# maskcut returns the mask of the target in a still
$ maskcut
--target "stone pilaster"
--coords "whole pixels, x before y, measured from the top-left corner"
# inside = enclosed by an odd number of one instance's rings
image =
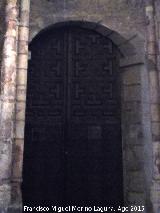
[[[12,179],[12,204],[16,209],[22,207],[22,199],[21,190],[22,174],[23,156],[24,136],[25,114],[26,91],[27,79],[28,54],[28,45],[29,23],[30,0],[21,0],[20,9],[20,18],[19,29],[18,46],[17,67],[17,80],[16,101],[16,109],[15,124],[16,122],[15,131],[15,138],[13,146],[13,158]]]
[[[150,88],[149,87],[150,97],[150,108],[151,124],[152,134],[153,156],[153,177],[151,189],[152,212],[157,213],[160,211],[160,158],[160,106],[159,85],[159,78],[157,67],[157,50],[156,46],[157,44],[155,26],[155,14],[154,1],[152,0],[147,0],[145,9],[146,13],[147,27],[147,48],[146,54],[148,65],[149,84]]]
[[[17,19],[18,13],[17,4],[17,0],[6,0],[6,12],[5,16],[6,30],[4,41],[2,61],[2,65],[1,96],[1,107],[0,130],[0,212],[6,211],[10,203],[11,195],[11,178],[12,156],[12,147],[14,136],[14,128],[15,106],[16,82],[16,78],[17,48],[16,44],[17,36]]]

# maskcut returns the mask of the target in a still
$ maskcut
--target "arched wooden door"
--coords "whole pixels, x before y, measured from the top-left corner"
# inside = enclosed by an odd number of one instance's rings
[[[22,187],[24,204],[64,205],[68,204],[79,205],[107,205],[122,204],[123,197],[122,188],[122,159],[121,136],[119,91],[118,76],[118,58],[117,49],[110,40],[94,31],[75,27],[69,27],[51,30],[41,35],[33,41],[30,48],[31,52],[31,60],[29,61],[26,114],[25,139],[23,179]]]

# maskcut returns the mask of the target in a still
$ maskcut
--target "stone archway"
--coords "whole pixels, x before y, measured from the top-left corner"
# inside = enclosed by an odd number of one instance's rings
[[[130,184],[127,179],[130,178],[135,179],[135,181],[140,181],[139,177],[143,176],[142,166],[139,167],[139,160],[141,157],[140,153],[135,152],[135,148],[137,149],[143,139],[137,139],[137,134],[141,134],[142,127],[137,119],[139,119],[139,113],[141,110],[141,92],[138,97],[135,92],[140,88],[138,78],[139,80],[144,69],[144,64],[143,58],[137,57],[135,48],[130,44],[130,40],[126,40],[117,33],[99,24],[90,22],[76,21],[70,21],[68,22],[64,22],[58,23],[41,31],[33,40],[35,40],[42,34],[46,31],[52,28],[55,29],[66,26],[74,26],[81,27],[85,29],[93,30],[110,39],[119,47],[121,59],[120,58],[121,88],[121,100],[122,108],[121,112],[122,116],[122,132],[123,144],[124,180],[124,198],[127,203],[132,203],[134,199],[137,199],[137,193],[136,195],[132,194],[133,187],[132,182]],[[17,141],[24,140],[23,131],[24,120],[21,121],[21,116],[23,116],[25,111],[25,90],[23,95],[20,94],[21,88],[21,84],[19,87],[17,106],[17,118],[19,118],[16,123]],[[21,156],[19,161],[15,162],[13,170],[15,175],[17,172],[17,164],[21,165],[23,157]],[[134,166],[128,159],[131,155]],[[18,184],[15,188],[16,191],[19,190],[20,185]],[[132,70],[136,70],[134,73],[134,78],[129,78],[133,74]],[[135,131],[135,135],[132,135],[132,130]],[[136,141],[136,144],[132,144],[133,140]],[[129,51],[131,57],[127,57]],[[135,172],[136,168],[136,175],[134,178]],[[138,195],[141,197],[141,192]],[[145,76],[144,81],[146,81]],[[138,183],[137,187],[140,185]],[[131,96],[128,94],[132,94]]]

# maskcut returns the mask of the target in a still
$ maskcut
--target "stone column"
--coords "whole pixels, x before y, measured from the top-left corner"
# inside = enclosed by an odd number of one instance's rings
[[[1,72],[2,76],[1,83],[1,103],[0,134],[0,212],[6,212],[10,202],[11,188],[11,178],[12,156],[12,147],[14,136],[14,127],[15,105],[16,83],[16,79],[17,47],[16,43],[17,35],[17,19],[18,13],[17,4],[17,0],[6,0],[6,12],[5,16],[6,30],[4,41],[2,61],[2,68]]]
[[[146,52],[146,56],[148,64],[149,86],[150,86],[149,90],[150,94],[150,109],[151,125],[152,133],[153,155],[153,179],[151,188],[151,192],[152,210],[151,212],[158,213],[160,212],[160,106],[159,85],[159,77],[157,67],[157,49],[156,47],[157,43],[156,39],[155,22],[155,15],[154,0],[146,0],[146,4],[145,8],[147,25],[147,39]]]
[[[20,209],[22,206],[22,196],[21,192],[22,174],[23,157],[24,137],[25,113],[26,95],[27,76],[28,56],[28,46],[29,24],[29,18],[30,4],[30,0],[21,0],[20,7],[20,13],[19,34],[18,40],[17,73],[17,80],[16,101],[16,109],[15,124],[16,122],[15,131],[15,138],[13,146],[13,158],[12,179],[12,205],[13,205],[15,209]]]

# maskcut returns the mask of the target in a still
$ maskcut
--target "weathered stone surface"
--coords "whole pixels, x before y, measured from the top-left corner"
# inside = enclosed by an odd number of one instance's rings
[[[156,72],[155,72],[151,70],[150,70],[149,74],[150,84],[149,83],[150,91],[150,99],[151,103],[157,103],[160,101],[156,99],[158,98],[156,97],[159,97],[159,92],[157,84],[157,76]]]
[[[18,69],[17,83],[17,85],[19,85],[23,86],[27,84],[27,70],[25,69]]]
[[[25,89],[24,85],[20,85],[18,86],[17,87],[17,101],[23,101],[23,103],[26,99],[26,87]]]
[[[24,137],[24,121],[18,121],[17,119],[16,124],[16,133],[15,134],[16,138],[21,139],[25,138]]]
[[[26,69],[27,70],[28,65],[28,61],[26,59],[26,55],[24,54],[20,54],[19,57],[19,62],[17,68],[20,69]],[[28,56],[27,55],[27,57],[28,57]]]
[[[3,179],[4,181],[5,179],[9,181],[8,178],[9,176],[10,178],[11,170],[7,170],[9,169],[7,168],[11,166],[11,155],[10,157],[11,149],[10,151],[11,147],[11,143],[10,145],[7,141],[6,143],[0,143],[0,170],[1,178],[0,182],[1,180],[0,185]]]
[[[15,206],[20,208],[22,206],[22,202],[21,187],[21,180],[14,180],[14,182],[12,182],[12,186],[11,199],[11,205],[9,206]]]
[[[64,1],[49,1],[48,4],[45,0],[41,1],[35,0],[37,1],[31,1],[31,28],[37,26],[38,31],[42,27],[44,27],[44,23],[48,24],[47,25],[55,23],[57,17],[63,21],[68,19],[68,17],[72,17],[71,20],[83,20],[90,21],[93,17],[97,17],[97,21],[103,21],[110,29],[114,28],[116,31],[120,30],[124,35],[128,30],[128,34],[134,27],[132,21],[136,22],[137,21],[138,23],[136,27],[144,22],[143,8],[139,8],[139,10],[136,10],[136,6],[132,7],[130,4],[126,4],[124,0],[117,4],[117,1],[113,0],[112,1],[108,0],[97,0],[99,1],[94,0],[90,1],[91,0],[87,0],[78,1],[80,0]],[[33,32],[31,29],[31,38]],[[130,30],[129,28],[129,24],[131,24]],[[39,18],[41,20],[39,23]],[[44,12],[47,11],[47,14]],[[139,29],[142,30],[142,27]],[[41,22],[42,24],[38,24]]]
[[[154,174],[153,174],[155,179],[159,180],[160,182],[160,141],[156,141],[158,142],[154,142],[153,145],[153,160],[154,170]]]
[[[153,206],[154,212],[159,213],[160,207],[160,203],[159,196],[160,198],[160,193],[159,189],[160,183],[158,180],[157,182],[155,181],[152,182],[151,191],[151,200],[153,204]]]
[[[123,95],[124,101],[140,101],[141,99],[141,93],[138,91],[141,91],[141,86],[139,84],[133,85],[135,84],[128,86],[124,86],[124,97]]]
[[[152,121],[154,122],[158,122],[159,120],[159,114],[160,104],[156,103],[158,104],[154,103],[156,104],[151,104],[151,111]]]
[[[144,137],[143,132],[141,125],[142,124],[131,124],[129,125],[124,127],[124,131],[126,132],[123,133],[124,137],[124,143],[125,147],[128,146],[137,146],[135,145],[142,146],[144,144],[143,137]],[[127,134],[124,133],[128,132],[127,133]],[[129,122],[128,120],[127,123]]]
[[[137,70],[141,70],[144,69],[144,55],[136,55],[134,56],[126,56],[122,58],[120,58],[120,66],[122,71],[132,70],[133,67],[133,70],[135,65],[137,69]]]
[[[9,203],[10,203],[11,195],[11,185],[9,184],[2,184],[4,185],[0,185],[0,208],[4,208],[3,207],[5,208],[8,207]]]
[[[24,143],[23,139],[15,139],[15,142],[13,146],[13,161],[12,176],[12,181],[17,182],[15,181],[21,182],[22,178],[22,163],[23,155]]]
[[[19,41],[18,54],[28,54],[28,41]]]
[[[24,110],[25,112],[25,103],[23,102],[17,102],[16,109],[16,120],[19,120],[24,121],[25,119]]]
[[[130,68],[131,69],[127,68],[124,68],[123,70],[124,74],[123,72],[123,77],[122,81],[123,79],[123,84],[126,85],[131,85],[141,83],[141,73],[139,69],[139,65],[137,65]]]
[[[19,34],[21,35],[20,39],[22,40],[20,41],[24,41],[28,42],[28,27],[24,26],[26,27],[23,26],[20,26],[19,29]]]
[[[143,172],[139,170],[140,171],[134,171],[130,172],[130,176],[128,176],[127,185],[128,190],[132,192],[139,193],[143,193],[145,188],[145,181],[144,177]]]
[[[125,151],[126,155],[125,157],[127,162],[126,163],[127,169],[134,171],[141,170],[139,171],[143,170],[144,158],[144,148],[143,146],[127,145]]]
[[[143,206],[141,205],[145,206],[145,201],[144,203],[145,198],[145,194],[143,193],[131,192],[129,193],[128,194],[128,203],[132,205],[135,204],[133,205],[138,205]]]
[[[154,141],[160,141],[160,122],[152,122],[152,136],[154,139]]]
[[[5,30],[5,14],[4,16],[5,8],[5,0],[1,0],[0,3],[0,24],[1,22],[0,27],[0,67],[1,67],[2,53],[1,55],[2,51],[4,38]]]

